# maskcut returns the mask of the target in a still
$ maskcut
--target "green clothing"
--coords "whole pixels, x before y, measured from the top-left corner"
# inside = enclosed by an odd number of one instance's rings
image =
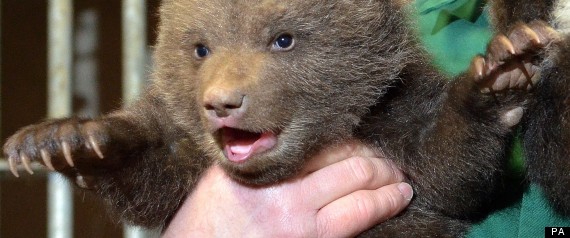
[[[477,54],[484,54],[487,43],[493,35],[490,29],[488,19],[488,14],[484,9],[484,0],[416,0],[416,5],[418,17],[418,29],[423,42],[430,53],[434,54],[434,63],[450,75],[454,75],[464,71],[468,66],[473,56]],[[532,185],[528,188],[515,188],[524,182],[523,160],[520,143],[515,143],[512,158],[513,197],[519,196],[523,198],[515,200],[514,204],[502,210],[495,212],[480,223],[475,225],[469,232],[468,237],[499,237],[503,238],[518,237],[544,237],[545,227],[570,226],[570,217],[562,217],[557,215],[548,204],[539,186]]]

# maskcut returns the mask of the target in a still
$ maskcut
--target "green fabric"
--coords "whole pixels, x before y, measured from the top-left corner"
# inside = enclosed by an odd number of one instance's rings
[[[484,13],[480,11],[476,14],[466,13],[465,9],[468,7],[474,7],[478,9],[482,9],[479,1],[451,0],[417,0],[416,4],[418,11],[418,23],[419,31],[422,35],[422,40],[426,47],[434,56],[434,63],[451,75],[464,71],[474,55],[484,53],[486,48],[487,41],[491,38],[492,34],[490,30]]]
[[[416,0],[418,27],[422,40],[429,52],[433,54],[434,63],[450,75],[455,75],[466,70],[474,54],[484,54],[487,43],[493,34],[489,28],[488,13],[484,10],[484,0]],[[514,237],[544,237],[544,227],[551,226],[570,226],[570,218],[559,217],[549,206],[540,188],[534,184],[527,188],[518,188],[523,184],[524,174],[524,161],[522,147],[519,140],[515,141],[511,155],[511,171],[510,178],[514,197],[521,197],[508,207],[495,212],[480,223],[473,226],[468,234],[469,238],[488,237],[503,237],[507,238]]]
[[[570,226],[570,219],[567,217],[562,217],[553,212],[545,198],[541,190],[538,186],[532,185],[523,195],[522,199],[510,207],[494,213],[481,223],[473,227],[467,237],[491,237],[512,238],[521,237],[525,238],[544,237],[544,227],[559,227]]]

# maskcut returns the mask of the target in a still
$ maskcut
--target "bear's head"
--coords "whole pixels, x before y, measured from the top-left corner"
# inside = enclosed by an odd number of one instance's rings
[[[325,145],[350,138],[362,118],[396,80],[409,54],[408,48],[410,35],[406,20],[406,14],[399,0],[291,0],[287,1],[269,0],[165,0],[161,9],[161,22],[155,56],[156,64],[154,87],[167,105],[169,113],[182,128],[203,147],[203,152],[214,158],[235,178],[249,183],[260,184],[277,181],[297,173],[308,158]]]

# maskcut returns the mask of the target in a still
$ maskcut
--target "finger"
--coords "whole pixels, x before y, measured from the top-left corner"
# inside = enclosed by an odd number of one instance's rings
[[[352,157],[321,169],[309,175],[303,181],[301,186],[311,206],[316,209],[320,208],[337,199],[358,190],[373,190],[386,185],[404,181],[405,177],[403,174],[392,161],[384,159],[361,157]]]
[[[397,215],[409,204],[413,195],[413,191],[410,185],[403,183],[396,183],[374,190],[363,190],[352,193],[333,202],[322,208],[317,214],[317,230],[320,237],[352,237],[369,229],[373,226]]]
[[[301,172],[301,175],[308,174],[330,165],[351,157],[359,156],[364,157],[376,157],[376,153],[365,145],[357,141],[346,141],[341,144],[335,145],[331,147],[324,149],[310,160],[304,167],[303,172]]]

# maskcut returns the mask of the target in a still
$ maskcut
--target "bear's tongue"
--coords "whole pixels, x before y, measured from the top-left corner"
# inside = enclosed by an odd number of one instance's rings
[[[275,134],[270,132],[260,133],[255,133],[232,128],[222,128],[222,142],[224,146],[224,154],[226,158],[233,162],[243,162],[250,158],[253,155],[264,152],[274,147],[277,142],[277,138]]]

